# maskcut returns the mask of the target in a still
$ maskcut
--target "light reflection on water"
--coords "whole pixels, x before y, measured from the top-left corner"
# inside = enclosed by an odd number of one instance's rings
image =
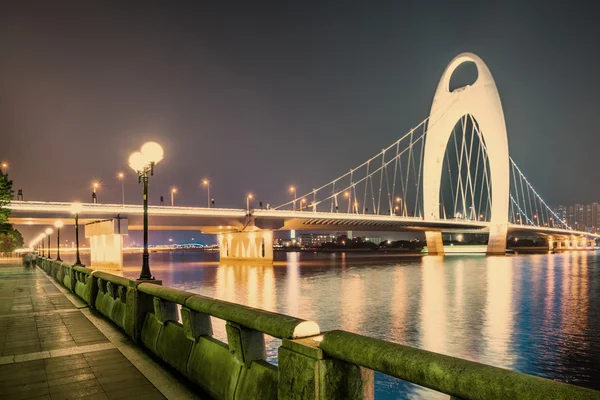
[[[323,330],[342,329],[450,355],[585,386],[600,389],[600,340],[597,334],[600,318],[600,257],[593,252],[572,252],[552,255],[525,255],[500,257],[460,256],[393,259],[387,257],[297,253],[277,254],[285,258],[272,265],[219,264],[217,254],[191,253],[151,253],[151,272],[166,285],[229,301],[316,321]],[[376,374],[376,397],[383,399],[406,398],[438,398],[436,394],[401,381]],[[139,273],[141,255],[126,255],[124,275],[134,279]],[[278,341],[268,339],[268,355],[275,362]],[[224,323],[220,321],[214,328],[216,337],[225,340]]]

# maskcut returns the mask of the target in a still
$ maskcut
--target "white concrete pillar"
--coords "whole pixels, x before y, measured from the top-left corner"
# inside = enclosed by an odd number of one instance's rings
[[[442,233],[438,231],[427,231],[425,232],[428,254],[431,255],[444,255],[444,250],[442,237]]]
[[[554,249],[554,244],[555,242],[553,237],[551,236],[550,235],[547,239],[548,247],[549,251],[553,251]]]
[[[269,230],[258,230],[260,231],[236,232],[219,234],[218,238],[221,261],[230,260],[257,261],[273,261],[273,232]]]
[[[490,229],[486,254],[489,255],[505,255],[506,253],[507,230],[508,226],[505,224],[490,224]]]
[[[110,220],[100,221],[86,224],[85,231],[85,237],[90,239],[91,267],[97,269],[123,270],[123,235],[128,234],[128,228],[127,219],[112,219]]]

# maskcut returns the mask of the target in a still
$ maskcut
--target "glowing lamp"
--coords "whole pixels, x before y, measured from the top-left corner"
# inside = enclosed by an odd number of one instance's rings
[[[62,228],[64,225],[64,223],[62,221],[58,220],[56,222],[55,220],[54,226],[58,229]]]
[[[45,231],[46,234],[49,235],[54,231],[50,228],[47,228]]]
[[[147,163],[152,163],[156,164],[162,160],[164,155],[164,151],[162,147],[158,143],[154,142],[146,142],[141,148],[141,153]]]
[[[135,152],[131,154],[129,158],[128,163],[131,168],[137,172],[142,171],[146,165],[146,160],[142,154],[143,153],[137,152]]]

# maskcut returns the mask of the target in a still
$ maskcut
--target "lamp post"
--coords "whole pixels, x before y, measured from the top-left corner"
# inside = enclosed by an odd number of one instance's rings
[[[42,251],[42,257],[46,257],[44,245],[44,240],[46,236],[45,232],[40,235],[40,239]]]
[[[92,202],[95,204],[97,204],[97,197],[96,190],[99,186],[100,185],[99,182],[95,181],[97,182],[93,182],[92,187],[93,187]]]
[[[46,236],[47,234],[48,244],[48,258],[51,258],[50,248],[51,246],[51,233],[54,231],[50,228],[48,228],[45,230]]]
[[[124,207],[125,202],[124,185],[124,174],[123,172],[119,172],[117,175],[118,179],[122,180],[121,181],[122,191],[122,204]]]
[[[172,188],[171,191],[171,205],[173,208],[174,204],[174,194],[177,193],[177,189],[176,188]]]
[[[63,222],[59,220],[55,222],[54,225],[57,231],[57,256],[56,261],[62,261],[61,257],[60,256],[60,228],[62,228],[64,224],[63,223]]]
[[[351,209],[351,199],[350,194],[347,190],[344,194],[344,198],[345,196],[348,200],[348,213],[350,213]]]
[[[74,214],[75,223],[76,255],[76,261],[74,265],[75,266],[81,266],[83,265],[80,260],[79,239],[79,226],[78,222],[79,214],[82,210],[82,206],[81,203],[76,202],[71,204],[71,213]]]
[[[144,246],[142,262],[142,268],[139,280],[149,280],[154,279],[150,272],[148,246],[148,182],[149,176],[153,175],[155,165],[162,160],[164,153],[163,149],[158,143],[152,142],[148,142],[142,146],[140,152],[132,153],[129,158],[129,165],[138,175],[138,182],[143,184],[143,238]]]
[[[290,186],[289,191],[289,192],[293,193],[293,211],[296,211],[296,207],[297,195],[296,187],[294,186]]]
[[[2,162],[0,165],[0,169],[1,169],[3,173],[8,169],[8,163],[6,162]]]
[[[210,208],[211,208],[210,199],[210,182],[208,179],[204,179],[202,183],[207,187],[207,207]]]
[[[253,199],[253,195],[252,194],[248,194],[246,199],[247,205],[247,213],[251,212],[250,211],[250,200]]]

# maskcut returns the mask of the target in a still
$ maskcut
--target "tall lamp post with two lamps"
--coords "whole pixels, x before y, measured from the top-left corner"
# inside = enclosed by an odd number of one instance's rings
[[[139,280],[150,280],[154,279],[150,271],[148,247],[148,184],[149,176],[153,176],[155,165],[163,159],[164,152],[161,146],[155,142],[148,142],[142,146],[140,151],[132,153],[129,158],[129,165],[138,175],[138,182],[143,184],[143,239],[144,247],[142,261],[142,268]]]

